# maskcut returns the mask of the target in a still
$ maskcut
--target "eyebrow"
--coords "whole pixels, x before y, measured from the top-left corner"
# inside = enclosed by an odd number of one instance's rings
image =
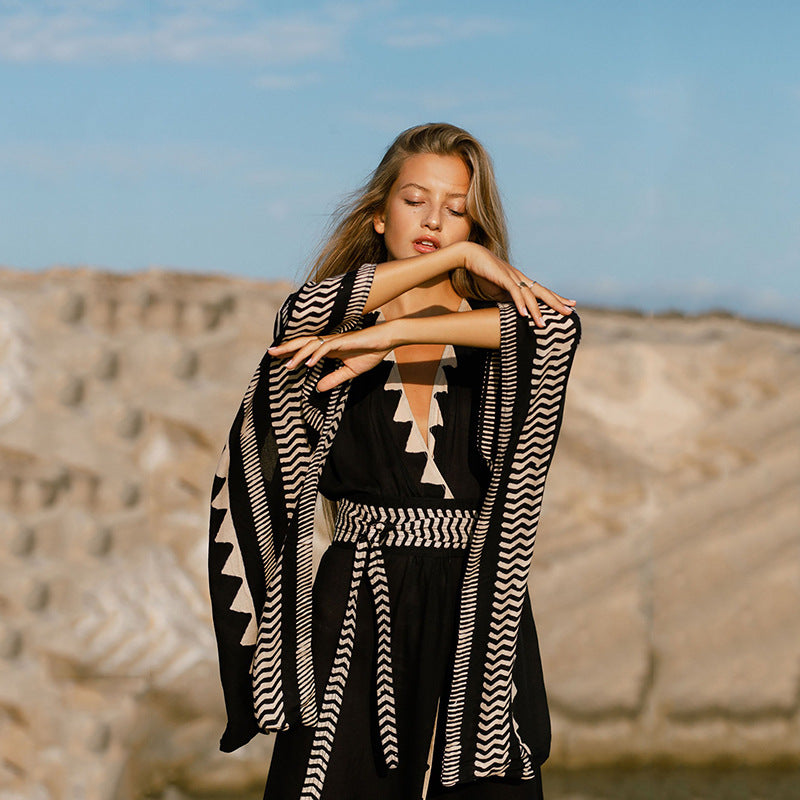
[[[410,182],[400,187],[400,190],[404,189],[408,187],[414,187],[426,192],[430,190],[429,189],[417,183]],[[461,198],[466,197],[466,193],[449,193],[445,196],[450,197],[457,197]]]

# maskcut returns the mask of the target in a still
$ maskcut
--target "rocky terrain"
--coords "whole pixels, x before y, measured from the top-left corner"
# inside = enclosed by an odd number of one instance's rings
[[[126,275],[56,267],[41,273],[0,271],[0,799],[260,798],[270,753],[270,737],[261,736],[232,755],[217,751],[224,720],[206,578],[208,500],[216,458],[250,377],[270,339],[274,313],[291,285],[157,270]],[[800,330],[717,315],[686,317],[583,310],[584,337],[574,367],[562,437],[551,471],[530,582],[553,718],[553,750],[547,769],[578,770],[622,765],[799,767],[800,756]]]

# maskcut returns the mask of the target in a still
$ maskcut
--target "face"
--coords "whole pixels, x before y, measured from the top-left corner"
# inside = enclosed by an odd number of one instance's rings
[[[431,252],[450,244],[469,239],[472,222],[465,210],[466,196],[470,183],[470,176],[467,166],[460,157],[429,154],[418,154],[407,158],[403,163],[398,176],[391,188],[384,209],[373,217],[374,231],[383,235],[389,258],[395,260]]]

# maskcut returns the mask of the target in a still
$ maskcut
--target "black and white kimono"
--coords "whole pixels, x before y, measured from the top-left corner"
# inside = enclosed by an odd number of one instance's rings
[[[213,616],[228,721],[219,748],[231,753],[257,734],[311,726],[317,731],[303,797],[321,797],[335,727],[337,692],[320,699],[315,683],[312,637],[312,557],[314,516],[320,477],[343,413],[352,381],[320,394],[313,389],[319,379],[338,364],[326,358],[312,368],[285,369],[284,362],[265,353],[249,384],[221,454],[213,483],[210,514],[209,575]],[[440,762],[433,766],[442,785],[453,786],[486,777],[534,778],[549,753],[549,729],[533,732],[520,728],[517,710],[526,701],[524,681],[520,683],[517,643],[524,609],[529,607],[527,583],[545,480],[561,424],[567,380],[580,335],[579,317],[544,309],[545,328],[537,328],[510,303],[500,303],[501,345],[485,361],[477,429],[478,445],[489,470],[488,486],[469,531],[460,596],[451,681],[444,711]],[[305,335],[338,333],[361,328],[375,264],[365,264],[351,272],[303,285],[286,299],[275,320],[274,342]],[[387,767],[397,764],[393,709],[383,710],[379,701],[381,741]],[[391,696],[391,669],[383,678]]]

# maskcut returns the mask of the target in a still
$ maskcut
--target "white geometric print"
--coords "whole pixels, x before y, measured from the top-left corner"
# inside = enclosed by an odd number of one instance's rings
[[[444,425],[438,395],[447,393],[449,387],[443,367],[455,367],[457,363],[456,352],[451,344],[446,343],[434,378],[428,416],[428,439],[426,444],[413,413],[407,397],[394,350],[389,352],[383,359],[392,363],[392,367],[384,387],[386,391],[399,391],[398,404],[392,420],[399,422],[410,422],[411,426],[405,446],[406,453],[426,453],[426,464],[420,482],[444,487],[444,498],[451,499],[455,497],[434,460],[435,443],[435,429]],[[466,299],[462,299],[458,312],[472,310]],[[379,309],[376,324],[387,321]]]
[[[240,644],[244,646],[255,644],[257,630],[254,603],[248,587],[241,550],[231,518],[227,486],[227,475],[229,460],[228,442],[226,441],[219,459],[216,471],[216,476],[225,478],[216,496],[212,498],[211,507],[226,512],[214,537],[214,543],[228,543],[233,547],[222,568],[220,573],[241,579],[241,584],[230,606],[231,610],[249,614],[250,618],[247,627],[242,636]]]
[[[342,416],[347,397],[347,385],[331,393],[319,414],[309,401],[308,382],[316,376],[302,369],[286,370],[277,359],[267,359],[268,371],[256,371],[228,440],[237,443],[235,471],[228,468],[235,452],[223,452],[217,469],[210,531],[212,545],[232,544],[221,572],[241,579],[242,587],[231,605],[228,582],[209,575],[219,644],[232,629],[239,641],[242,611],[256,618],[258,630],[254,647],[251,625],[237,647],[220,648],[220,665],[229,722],[219,749],[229,753],[251,740],[254,727],[265,732],[317,723],[311,643],[313,509],[319,475]],[[460,599],[457,644],[444,723],[444,750],[439,764],[431,766],[446,787],[492,775],[531,777],[538,771],[516,721],[514,669],[519,621],[547,471],[560,427],[566,386],[573,354],[580,338],[580,320],[544,308],[545,327],[530,330],[536,340],[533,352],[513,303],[499,303],[501,336],[500,349],[490,357],[483,377],[478,435],[481,452],[491,464],[491,480],[471,530]],[[275,339],[360,329],[376,264],[364,264],[353,272],[305,284],[285,301],[275,321]],[[448,390],[444,367],[455,362],[455,349],[445,347],[437,370],[428,413],[429,435],[426,445],[409,407],[395,358],[387,387],[401,390],[395,419],[412,423],[405,449],[427,455],[423,481],[443,486],[447,497],[453,497],[433,459],[436,435],[441,436],[442,415],[438,395]],[[261,445],[266,427],[273,434],[280,468],[274,475],[285,529],[279,554],[272,546],[272,498],[259,489]],[[313,785],[302,797],[319,798],[325,775],[325,758],[309,762]],[[230,499],[235,497],[244,524],[232,526]],[[257,617],[250,588],[265,592],[264,604]],[[265,402],[270,410],[266,426],[259,414]],[[253,581],[260,576],[260,586],[248,586],[244,566]],[[292,646],[286,648],[282,630],[290,630]],[[320,437],[315,444],[308,434],[309,423]],[[493,563],[486,568],[483,556],[491,551]],[[495,573],[493,582],[482,581],[483,574]],[[471,309],[465,300],[458,311]]]

